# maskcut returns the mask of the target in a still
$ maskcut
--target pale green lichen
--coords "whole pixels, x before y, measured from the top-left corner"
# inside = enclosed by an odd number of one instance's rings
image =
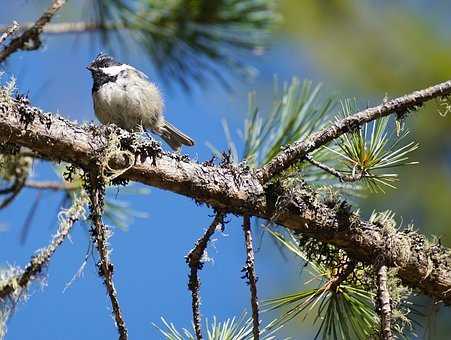
[[[119,135],[115,132],[108,135],[107,144],[101,155],[100,160],[100,165],[101,173],[104,178],[106,184],[108,184],[116,178],[120,176],[127,171],[134,165],[136,160],[136,156],[130,151],[121,149],[121,140]],[[115,162],[115,160],[126,160],[126,165],[120,168],[113,168],[111,164]]]

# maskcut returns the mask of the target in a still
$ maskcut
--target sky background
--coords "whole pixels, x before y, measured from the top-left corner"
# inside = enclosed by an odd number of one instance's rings
[[[114,234],[110,241],[113,250],[112,260],[115,265],[114,279],[131,339],[161,339],[152,322],[162,326],[161,316],[181,328],[191,326],[191,296],[187,288],[188,269],[184,257],[212,220],[212,211],[204,206],[197,206],[193,200],[151,187],[147,196],[129,194],[125,189],[113,190],[112,196],[129,204],[132,209],[147,214],[148,218],[137,218],[130,222],[127,232],[114,227]],[[169,87],[159,78],[148,59],[135,47],[120,59],[142,70],[160,85],[165,98],[167,119],[196,140],[195,148],[183,149],[194,159],[203,161],[212,157],[206,141],[222,150],[227,145],[221,122],[225,117],[234,133],[242,127],[247,107],[247,92],[256,89],[260,107],[267,105],[274,75],[285,81],[294,76],[324,83],[326,91],[336,91],[343,95],[362,95],[364,101],[372,101],[384,93],[368,85],[360,92],[359,86],[345,81],[327,67],[315,53],[315,46],[309,45],[309,41],[300,42],[297,34],[280,32],[273,40],[272,48],[262,56],[249,55],[246,61],[258,71],[254,80],[248,81],[235,77],[224,68],[233,90],[229,93],[214,81],[203,87],[195,86],[189,95],[175,83]],[[73,230],[70,240],[65,241],[52,258],[46,274],[45,286],[32,285],[29,302],[20,304],[8,323],[8,339],[111,339],[117,337],[110,310],[110,305],[102,280],[98,277],[94,259],[90,258],[82,276],[63,293],[64,288],[82,264],[89,245],[88,226],[78,223]],[[18,52],[9,58],[2,81],[14,76],[20,92],[29,94],[33,104],[47,111],[59,113],[67,118],[80,121],[96,121],[92,110],[90,73],[84,68],[104,47],[87,34],[44,37],[44,48],[34,52]],[[210,319],[215,315],[219,320],[238,315],[249,306],[249,291],[240,273],[245,260],[241,219],[231,216],[224,233],[216,233],[207,253],[212,259],[200,273],[203,316]],[[24,246],[19,241],[25,219],[37,195],[37,191],[25,190],[11,207],[0,212],[0,264],[24,266],[36,250],[47,245],[56,229],[57,213],[62,197],[61,193],[43,193]],[[256,235],[256,244],[260,249],[256,257],[259,294],[262,298],[275,297],[302,287],[301,267],[291,256],[283,257],[270,239]],[[32,20],[47,6],[47,1],[19,1],[7,3],[6,10],[0,12],[0,23],[7,23],[14,19],[20,22]],[[297,339],[310,339],[309,326],[295,322],[283,332]],[[34,179],[58,179],[48,163],[34,162]],[[366,214],[374,206],[388,206],[399,198],[389,195],[376,198],[363,208]],[[56,20],[63,19],[67,9],[76,19],[77,6],[72,3]],[[445,168],[450,166],[448,138],[442,164]],[[410,1],[407,6],[415,11],[425,7],[420,1]],[[426,214],[408,214],[415,221],[428,221]],[[405,92],[413,90],[415,85],[405,86]],[[449,198],[445,196],[443,205],[449,204]],[[444,180],[442,187],[450,184]]]

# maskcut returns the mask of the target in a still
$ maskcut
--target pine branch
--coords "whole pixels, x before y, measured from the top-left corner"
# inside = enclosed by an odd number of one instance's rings
[[[340,181],[345,182],[354,182],[359,180],[363,178],[364,174],[360,172],[356,174],[350,175],[345,174],[327,165],[317,161],[310,155],[306,154],[304,157],[312,164],[321,169],[338,178]]]
[[[62,8],[66,1],[64,0],[53,0],[50,6],[41,16],[34,24],[34,25],[27,30],[23,32],[20,36],[12,40],[9,45],[5,46],[0,52],[0,62],[4,62],[10,55],[20,49],[35,50],[41,45],[40,36],[42,32],[45,25],[50,22],[54,15]]]
[[[114,267],[109,257],[110,250],[109,249],[108,240],[110,232],[102,222],[104,187],[103,180],[99,172],[94,170],[90,175],[90,181],[88,190],[91,203],[91,219],[93,224],[91,230],[90,229],[92,239],[98,251],[100,258],[98,265],[99,273],[103,280],[107,290],[112,306],[116,324],[119,334],[119,340],[128,340],[128,333],[121,310],[113,280],[113,275]]]
[[[190,271],[188,287],[192,294],[192,305],[193,321],[196,337],[198,340],[202,339],[200,305],[200,294],[199,296],[200,281],[198,277],[198,270],[202,269],[203,265],[203,261],[202,261],[208,242],[215,231],[219,226],[224,224],[224,220],[225,214],[222,212],[217,212],[214,219],[202,237],[198,239],[193,249],[186,255],[186,261],[190,267]]]
[[[377,280],[378,296],[377,294],[378,302],[378,310],[380,315],[381,329],[381,340],[389,340],[393,339],[391,328],[391,310],[390,297],[387,285],[387,266],[381,265],[378,270],[377,275]]]
[[[258,301],[257,292],[257,285],[256,287],[257,279],[255,269],[255,261],[252,238],[251,230],[250,226],[251,224],[249,215],[245,214],[243,217],[243,229],[245,241],[246,253],[246,264],[242,271],[245,272],[244,278],[247,278],[250,287],[251,299],[252,314],[253,324],[253,334],[254,340],[258,340],[260,338]]]
[[[451,251],[437,243],[432,245],[420,234],[408,231],[395,233],[390,236],[391,247],[387,249],[383,232],[378,225],[359,217],[346,202],[337,201],[335,206],[322,202],[316,192],[302,186],[302,183],[288,187],[275,183],[264,187],[255,171],[229,164],[223,166],[203,165],[176,154],[163,153],[154,143],[149,141],[133,149],[140,160],[117,179],[136,181],[189,197],[218,209],[241,215],[247,214],[265,219],[295,231],[315,238],[322,242],[332,244],[344,250],[357,261],[372,265],[380,255],[384,255],[387,265],[398,268],[398,275],[406,285],[420,290],[425,294],[442,301],[446,304],[451,304]],[[16,99],[3,95],[0,90],[0,141],[27,147],[50,160],[67,162],[85,169],[94,169],[100,154],[107,144],[107,133],[111,135],[112,128],[104,127],[96,129],[88,126],[81,126],[55,114],[45,113],[29,104],[25,99]],[[110,166],[117,169],[129,168],[130,159],[118,157],[111,160]],[[129,148],[133,135],[123,131],[119,136],[123,147]],[[151,160],[143,160],[150,156]]]
[[[22,289],[28,286],[28,285],[43,269],[48,263],[55,252],[69,234],[73,226],[84,214],[84,207],[86,200],[85,194],[83,192],[79,198],[75,199],[71,208],[63,213],[60,225],[50,244],[45,248],[39,251],[38,255],[33,255],[31,260],[19,277],[0,287],[0,301],[2,301],[13,293],[18,289]]]
[[[358,128],[364,124],[388,115],[395,114],[399,117],[403,117],[407,112],[418,109],[426,102],[434,98],[445,97],[451,94],[451,81],[447,81],[410,94],[387,101],[380,105],[361,111],[350,116],[339,120],[330,126],[312,134],[304,140],[293,143],[285,148],[267,164],[260,169],[259,176],[263,184],[275,176],[279,174],[304,158],[307,154],[336,139],[342,135]]]

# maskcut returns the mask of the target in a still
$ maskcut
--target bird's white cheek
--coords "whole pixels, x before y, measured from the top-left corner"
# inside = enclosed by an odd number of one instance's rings
[[[120,73],[125,70],[128,70],[135,69],[129,65],[125,64],[122,64],[124,65],[105,67],[107,68],[101,68],[101,71],[106,74],[110,76],[116,76]]]

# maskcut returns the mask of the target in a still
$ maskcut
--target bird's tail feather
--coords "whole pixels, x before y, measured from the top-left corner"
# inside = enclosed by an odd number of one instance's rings
[[[181,145],[192,146],[194,145],[194,140],[190,138],[190,137],[183,133],[173,125],[166,121],[160,129],[160,134],[163,139],[170,145],[173,150],[180,150]]]

